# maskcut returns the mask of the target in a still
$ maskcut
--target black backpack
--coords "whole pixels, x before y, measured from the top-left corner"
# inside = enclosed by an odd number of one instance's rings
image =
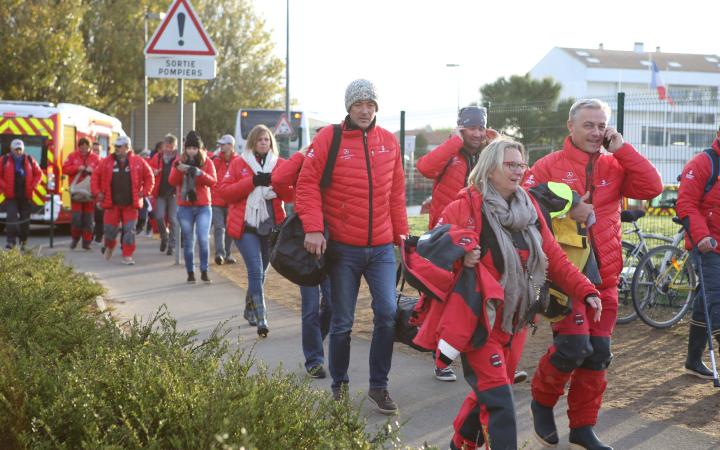
[[[304,286],[316,286],[327,276],[326,259],[324,255],[319,258],[307,252],[304,246],[305,234],[301,220],[297,213],[292,213],[272,234],[270,243],[272,248],[270,256],[270,264],[279,274],[296,284]],[[321,189],[329,186],[342,137],[342,126],[333,124],[333,139],[320,184]],[[325,238],[328,239],[327,227],[325,229]]]

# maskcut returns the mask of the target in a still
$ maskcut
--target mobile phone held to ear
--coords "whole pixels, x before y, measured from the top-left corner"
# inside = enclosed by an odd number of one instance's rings
[[[606,136],[603,140],[602,142],[602,146],[607,150],[608,150],[611,142],[611,140],[610,138]]]

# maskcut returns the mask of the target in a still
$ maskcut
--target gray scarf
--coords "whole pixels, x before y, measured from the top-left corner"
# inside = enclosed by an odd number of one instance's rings
[[[484,196],[482,209],[486,216],[488,223],[496,236],[504,263],[504,270],[500,282],[505,292],[502,328],[505,332],[514,333],[525,325],[528,312],[532,304],[537,301],[540,288],[545,284],[548,261],[542,249],[542,238],[536,224],[538,219],[537,212],[527,192],[519,186],[508,203],[489,182]],[[523,267],[511,235],[511,231],[520,231],[529,248],[529,254],[526,267]],[[518,320],[514,321],[517,313]]]

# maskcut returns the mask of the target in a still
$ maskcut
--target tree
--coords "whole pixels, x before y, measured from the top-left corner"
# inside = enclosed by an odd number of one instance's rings
[[[531,161],[560,146],[567,133],[566,123],[568,110],[574,99],[558,100],[562,85],[549,77],[539,80],[532,78],[527,74],[523,76],[515,75],[505,78],[500,78],[494,82],[481,87],[480,91],[484,103],[489,103],[488,122],[490,126],[523,143],[531,154]]]
[[[60,101],[71,101],[78,102],[86,96],[93,96],[96,87],[85,75],[86,58],[81,34],[79,30],[85,8],[81,0],[56,1],[52,2],[37,0],[5,0],[0,11],[0,62],[0,98],[11,100]]]

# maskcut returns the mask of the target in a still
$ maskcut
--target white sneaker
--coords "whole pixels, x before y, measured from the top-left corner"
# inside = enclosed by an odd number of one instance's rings
[[[513,384],[516,384],[524,382],[528,379],[528,374],[526,371],[522,370],[516,370],[514,374],[514,379]]]
[[[135,263],[134,259],[132,257],[126,256],[128,257],[123,257],[122,263],[126,265],[134,265]]]

